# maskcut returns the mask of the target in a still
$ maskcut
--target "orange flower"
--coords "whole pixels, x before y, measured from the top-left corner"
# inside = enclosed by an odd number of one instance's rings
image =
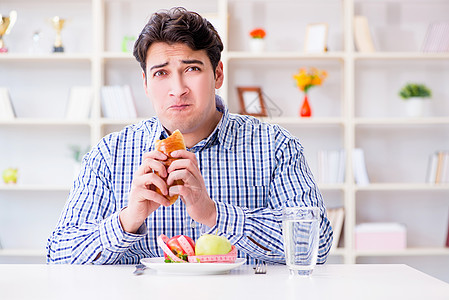
[[[262,39],[266,36],[266,33],[264,29],[262,28],[256,28],[254,29],[250,32],[250,36],[253,38],[257,38]]]
[[[301,68],[298,73],[294,74],[293,77],[296,81],[296,85],[300,88],[300,90],[305,92],[306,94],[310,88],[314,86],[321,85],[324,81],[327,76],[327,72],[324,70],[319,70],[313,67],[308,70],[304,68]]]

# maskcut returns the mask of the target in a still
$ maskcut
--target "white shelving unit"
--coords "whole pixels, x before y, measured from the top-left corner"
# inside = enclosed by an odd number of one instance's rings
[[[0,55],[0,85],[9,88],[18,117],[13,121],[0,120],[0,142],[10,146],[0,149],[0,169],[18,165],[21,178],[16,186],[0,185],[0,236],[4,249],[0,251],[0,262],[33,257],[43,260],[45,242],[67,197],[72,177],[72,162],[68,148],[69,144],[94,145],[103,135],[155,114],[143,92],[140,67],[130,53],[120,53],[121,38],[125,35],[137,35],[153,11],[174,6],[183,6],[207,15],[218,28],[225,43],[222,59],[226,76],[223,88],[219,92],[227,102],[231,112],[239,112],[236,86],[261,86],[269,102],[279,107],[282,113],[262,120],[284,126],[301,139],[312,171],[317,172],[317,151],[343,149],[347,154],[345,182],[338,184],[319,184],[328,207],[343,205],[346,211],[343,242],[332,253],[329,261],[344,263],[385,262],[406,262],[449,282],[447,257],[449,252],[444,246],[449,220],[449,184],[427,184],[425,178],[428,156],[436,150],[449,150],[449,53],[419,53],[429,23],[447,20],[449,5],[448,1],[362,0],[277,1],[269,0],[166,1],[163,8],[155,1],[107,0],[44,0],[38,9],[31,0],[7,0],[0,3],[0,13],[15,9],[20,13],[16,26],[5,40],[11,53]],[[356,223],[377,221],[395,221],[407,224],[409,247],[403,251],[357,251],[354,247],[353,231]],[[100,86],[129,83],[133,91],[138,112],[138,120],[112,120],[101,117]],[[434,91],[433,109],[423,118],[408,118],[404,116],[401,100],[397,96],[398,89],[409,80],[426,82]],[[309,66],[326,69],[329,75],[324,84],[311,90],[310,97],[313,115],[310,119],[302,119],[296,115],[303,95],[294,86],[292,76],[299,68]],[[95,92],[91,117],[84,121],[70,121],[63,119],[70,87],[75,85],[91,85]],[[326,21],[329,25],[329,53],[310,54],[302,52],[306,24]],[[354,48],[352,17],[357,14],[367,15],[377,50],[373,53],[359,53]],[[33,230],[33,217],[30,223],[23,216],[19,226],[31,228],[14,233],[16,222],[7,217],[9,208],[18,213],[27,209],[25,200],[40,203],[37,215],[50,220],[46,229]],[[69,22],[63,32],[66,54],[49,54],[54,33],[44,19],[53,15],[67,16]],[[371,184],[364,186],[354,184],[352,153],[353,148],[363,148]],[[248,50],[248,31],[260,25],[267,30],[267,51],[254,54]],[[43,54],[29,54],[28,50],[33,30],[41,30]],[[41,238],[42,243],[20,243],[19,232],[28,232]],[[55,206],[49,213],[45,205]]]

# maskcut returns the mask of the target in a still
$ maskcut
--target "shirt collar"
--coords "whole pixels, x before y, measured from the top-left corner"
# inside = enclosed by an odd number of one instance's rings
[[[227,150],[231,150],[233,144],[234,138],[234,133],[229,126],[229,111],[227,107],[220,96],[216,95],[215,97],[217,110],[223,113],[221,120],[217,126],[218,132],[218,140],[221,145]]]
[[[188,150],[194,153],[210,147],[218,143],[219,143],[225,148],[229,150],[231,149],[233,137],[228,128],[229,118],[229,111],[225,104],[220,96],[215,95],[215,101],[217,110],[222,113],[222,117],[213,132],[206,138],[197,143],[197,144]],[[159,140],[167,138],[169,136],[167,132],[158,119],[157,120],[157,125],[156,136]]]

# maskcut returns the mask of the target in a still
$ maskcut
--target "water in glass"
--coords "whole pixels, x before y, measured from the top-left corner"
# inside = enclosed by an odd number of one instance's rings
[[[318,211],[299,214],[293,213],[289,215],[284,214],[283,225],[284,247],[285,251],[286,263],[292,275],[310,276],[316,264],[317,260],[319,241],[319,224]]]

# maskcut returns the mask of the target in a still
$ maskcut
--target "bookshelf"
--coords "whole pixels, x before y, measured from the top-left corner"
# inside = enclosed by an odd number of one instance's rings
[[[449,149],[449,89],[445,83],[449,75],[449,53],[420,53],[428,24],[446,16],[449,11],[448,1],[362,0],[277,1],[261,0],[173,1],[164,2],[164,7],[182,5],[210,16],[218,27],[226,45],[222,57],[226,76],[223,88],[219,92],[227,102],[231,112],[239,112],[236,86],[260,85],[263,91],[281,110],[282,114],[262,119],[285,127],[301,139],[312,171],[317,173],[317,153],[322,150],[344,149],[347,155],[345,181],[340,184],[319,184],[328,207],[345,206],[345,220],[341,247],[333,250],[329,261],[338,263],[399,262],[406,258],[408,263],[449,282],[449,276],[437,268],[421,267],[428,261],[443,258],[447,262],[448,250],[444,246],[448,224],[449,184],[426,184],[425,179],[428,156],[435,151]],[[120,53],[121,36],[138,35],[151,12],[161,7],[154,1],[109,0],[44,0],[39,9],[29,0],[5,0],[0,5],[0,11],[18,10],[18,22],[5,40],[11,51],[0,58],[0,80],[9,89],[18,117],[13,120],[0,120],[0,142],[8,141],[11,146],[0,150],[0,155],[9,159],[0,161],[0,170],[17,164],[21,176],[16,186],[0,186],[0,236],[4,249],[0,251],[0,262],[19,260],[23,256],[43,261],[45,241],[57,220],[70,188],[73,164],[68,148],[69,144],[94,145],[102,136],[155,114],[143,92],[140,68],[130,53]],[[408,227],[409,249],[394,252],[358,251],[354,249],[353,230],[357,223],[383,220],[404,222]],[[40,206],[39,213],[49,221],[46,228],[29,229],[41,240],[23,244],[6,239],[11,224],[3,208],[10,208],[16,212],[26,208],[25,198]],[[101,86],[128,84],[132,89],[138,114],[136,119],[115,120],[104,118],[101,112]],[[422,118],[405,118],[397,92],[407,80],[425,80],[433,90],[432,111]],[[324,84],[311,90],[310,98],[313,114],[312,118],[302,119],[297,115],[302,95],[294,85],[292,76],[299,68],[312,66],[329,71],[329,75]],[[94,93],[91,117],[86,120],[65,120],[64,115],[70,87],[91,85]],[[329,25],[329,52],[312,54],[302,52],[306,24],[324,21]],[[352,19],[354,15],[367,15],[376,50],[371,53],[357,52],[354,46]],[[43,20],[52,15],[68,15],[70,21],[61,34],[67,53],[48,54],[55,33]],[[362,186],[355,185],[351,156],[354,148],[363,148],[371,184]],[[247,31],[261,26],[267,30],[266,52],[250,53]],[[27,53],[32,30],[42,30],[41,46],[45,51],[39,54]],[[388,17],[392,13],[402,14],[395,21]],[[59,208],[45,213],[46,204]],[[51,162],[51,168],[45,168],[44,162]],[[429,224],[420,228],[414,222]],[[419,217],[420,210],[427,212]],[[395,41],[397,34],[402,37]]]

